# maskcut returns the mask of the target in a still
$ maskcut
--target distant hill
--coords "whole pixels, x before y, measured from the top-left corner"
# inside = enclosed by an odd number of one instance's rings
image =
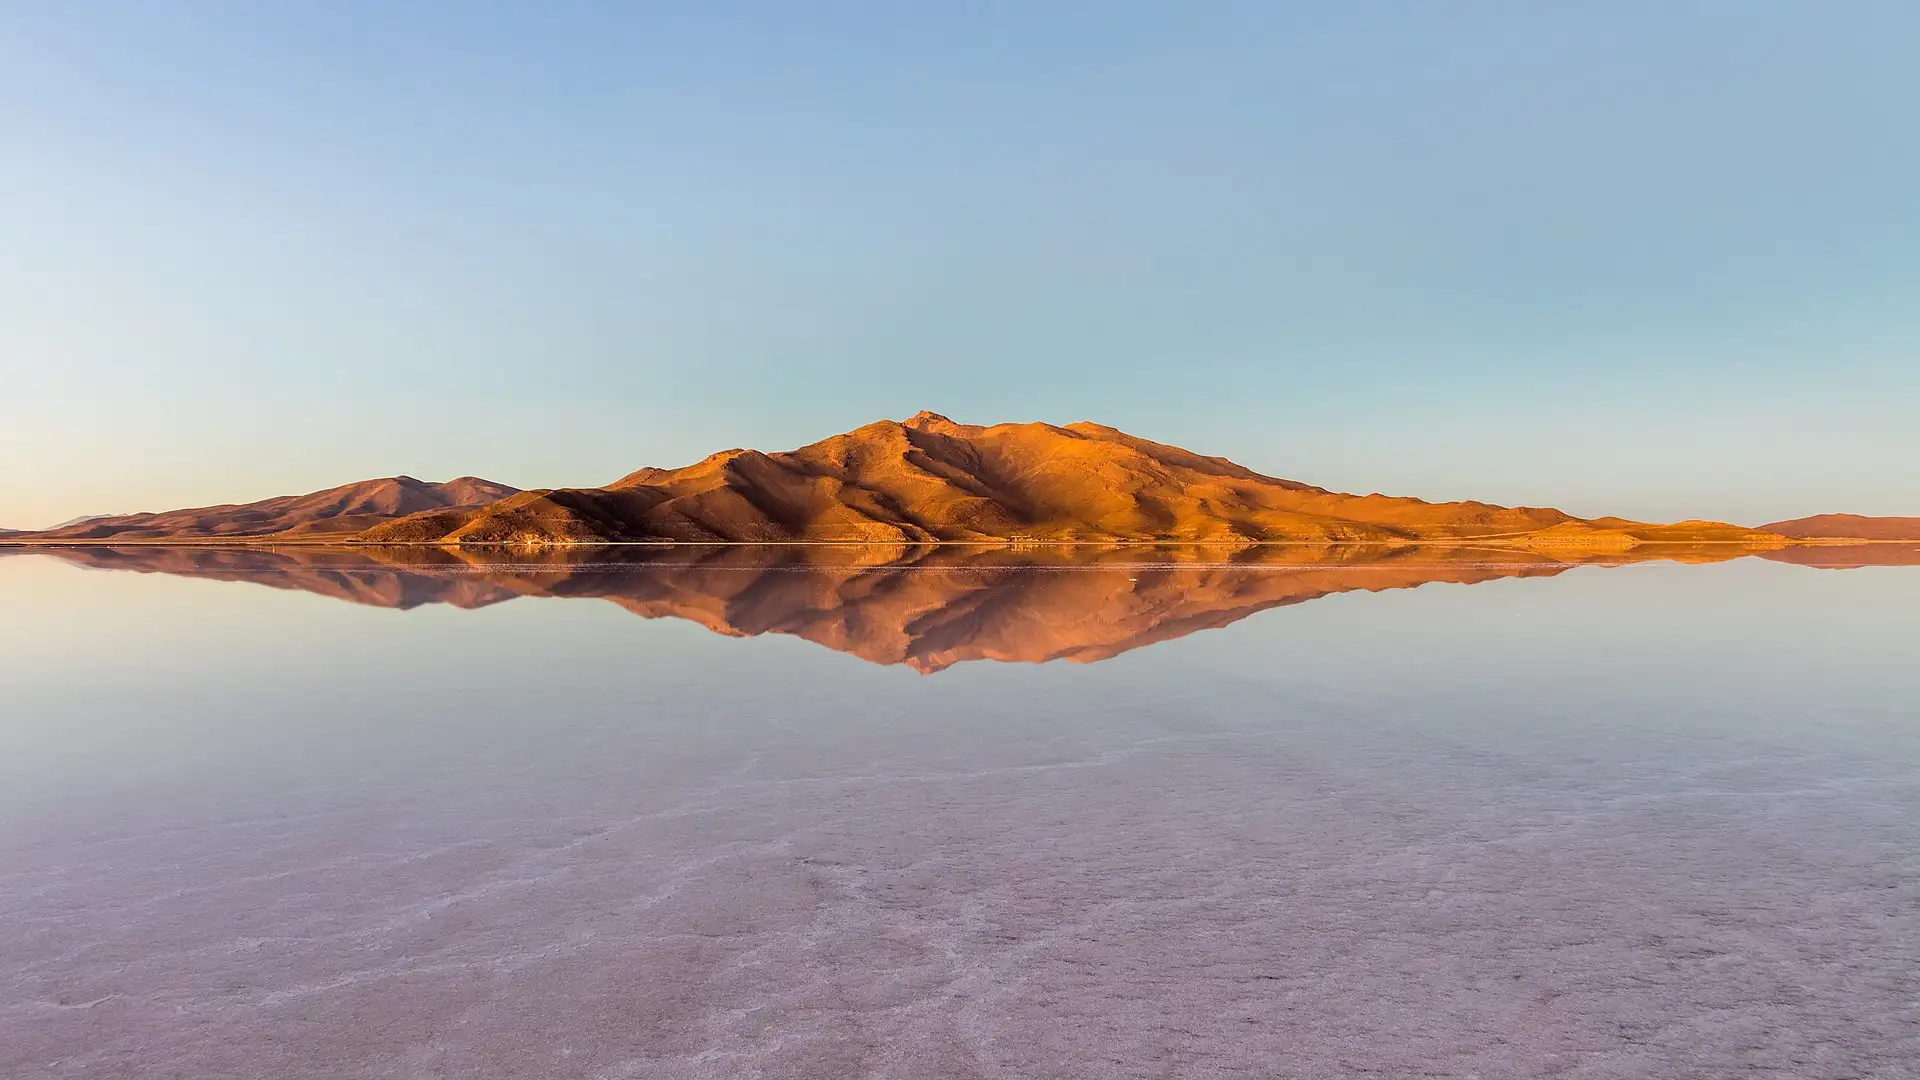
[[[75,517],[49,527],[48,531],[63,529],[82,524],[86,522],[117,517],[123,517],[132,515],[106,514],[94,514]]]
[[[1762,525],[1761,530],[1799,539],[1848,539],[1886,541],[1920,540],[1920,517],[1875,517],[1847,514],[1825,514]]]
[[[225,505],[152,513],[90,517],[44,531],[22,534],[37,540],[74,540],[101,541],[286,538],[304,540],[349,537],[388,520],[427,510],[475,506],[515,494],[516,488],[468,476],[437,485],[404,476],[358,482],[304,495],[280,497],[252,503]]]
[[[925,411],[903,422],[881,421],[786,453],[728,450],[678,470],[642,469],[604,488],[526,491],[483,506],[425,511],[371,528],[357,539],[374,543],[525,544],[661,541],[700,542],[1269,542],[1400,542],[1410,540],[1494,540],[1539,548],[1624,549],[1646,543],[1720,541],[1780,545],[1781,537],[1709,521],[1663,527],[1613,518],[1582,520],[1557,510],[1336,493],[1086,422],[1059,427],[1041,423],[971,426]]]

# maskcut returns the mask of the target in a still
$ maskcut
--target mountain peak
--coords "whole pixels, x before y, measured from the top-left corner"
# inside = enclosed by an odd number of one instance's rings
[[[929,427],[935,425],[954,425],[954,421],[944,415],[928,410],[921,410],[903,422],[904,426],[917,427]]]

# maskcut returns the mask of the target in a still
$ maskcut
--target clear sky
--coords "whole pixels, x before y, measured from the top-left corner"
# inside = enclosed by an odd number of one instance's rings
[[[1090,419],[1339,490],[1557,505],[1574,512],[1755,521],[1830,510],[1920,515],[1920,4],[1889,2],[1023,3],[36,3],[0,1],[0,526],[38,527],[81,514],[244,500],[403,472],[433,480],[470,472],[522,486],[602,484],[643,465],[679,465],[733,445],[775,450],[927,407],[966,422]]]

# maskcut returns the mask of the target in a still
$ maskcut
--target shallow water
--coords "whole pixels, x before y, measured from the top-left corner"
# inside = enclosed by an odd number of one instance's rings
[[[1821,569],[1764,560],[1570,567],[1536,557],[1484,552],[1280,553],[1236,561],[1208,552],[957,553],[685,552],[492,564],[453,557],[99,550],[0,558],[0,1076],[55,1077],[1920,1077],[1920,566]]]

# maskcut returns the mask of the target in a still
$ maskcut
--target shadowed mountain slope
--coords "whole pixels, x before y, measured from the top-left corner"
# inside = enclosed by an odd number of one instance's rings
[[[1342,593],[1556,575],[1584,562],[1611,565],[1655,559],[1696,562],[1728,560],[1747,553],[1732,545],[1585,556],[1436,545],[1248,547],[1223,555],[1220,548],[1098,547],[1011,549],[1006,547],[756,546],[661,548],[549,548],[504,562],[467,550],[432,547],[296,547],[277,549],[89,545],[37,549],[77,565],[261,584],[377,607],[404,609],[432,603],[475,609],[519,597],[600,598],[642,617],[685,619],[727,636],[792,635],[877,664],[905,665],[927,674],[970,660],[1092,662],[1243,619],[1258,612]]]
[[[642,469],[604,488],[527,491],[478,508],[427,511],[372,528],[358,539],[372,543],[534,544],[655,541],[912,543],[988,541],[1085,542],[1375,543],[1496,538],[1528,546],[1603,550],[1659,541],[1781,543],[1781,538],[1719,523],[1691,522],[1666,527],[1616,519],[1580,520],[1557,510],[1343,494],[1254,472],[1223,458],[1207,457],[1087,422],[1060,427],[1038,423],[971,426],[924,411],[904,422],[882,421],[786,453],[728,450],[678,470]]]
[[[62,527],[24,535],[43,540],[177,540],[223,538],[319,539],[351,536],[383,522],[427,510],[476,506],[515,494],[517,489],[469,476],[437,485],[404,476],[358,482],[304,495],[280,497],[257,502],[148,513],[87,518]]]
[[[1794,539],[1850,539],[1884,541],[1920,540],[1920,517],[1875,517],[1847,514],[1826,514],[1772,523],[1759,527],[1764,531],[1777,533]]]

